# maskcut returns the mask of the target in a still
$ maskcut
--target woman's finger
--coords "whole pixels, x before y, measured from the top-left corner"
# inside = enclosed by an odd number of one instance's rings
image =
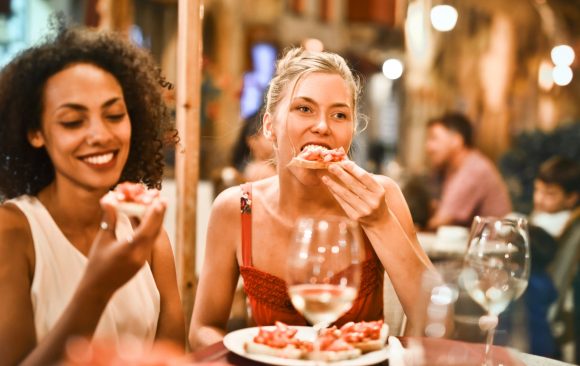
[[[356,205],[354,206],[346,200],[333,189],[341,186],[334,182],[330,182],[327,186],[332,194],[339,204],[343,209],[347,216],[354,220],[358,219],[359,214],[356,209]],[[327,180],[332,181],[330,178],[324,176],[323,181]]]
[[[99,236],[110,239],[111,242],[116,240],[115,230],[116,226],[116,211],[115,207],[108,202],[103,200],[100,203],[103,211],[103,215],[101,221],[99,225],[100,231]]]
[[[369,191],[374,192],[381,192],[383,187],[375,180],[371,174],[356,164],[352,161],[346,161],[339,164],[343,169],[362,183]]]
[[[134,237],[135,241],[142,239],[153,239],[157,237],[162,228],[164,215],[166,208],[166,202],[161,199],[155,199],[147,208],[143,217],[139,225],[135,231]]]
[[[345,203],[354,210],[358,212],[361,207],[366,205],[364,200],[349,189],[335,181],[327,176],[323,176],[322,180],[329,189],[335,198],[336,199]]]

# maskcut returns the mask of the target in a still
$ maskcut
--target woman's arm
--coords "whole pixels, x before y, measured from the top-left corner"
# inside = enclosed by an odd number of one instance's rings
[[[114,292],[129,280],[143,265],[151,255],[152,246],[159,236],[166,206],[160,202],[155,202],[147,211],[140,226],[136,230],[132,241],[117,241],[113,229],[99,231],[92,245],[85,272],[71,300],[55,325],[41,342],[37,343],[30,293],[33,270],[29,255],[25,261],[22,254],[26,249],[13,250],[17,247],[33,248],[31,233],[25,218],[16,208],[4,206],[0,213],[2,225],[0,229],[0,297],[0,309],[2,320],[0,327],[0,345],[3,363],[28,365],[53,364],[62,359],[67,340],[74,336],[89,337],[93,335],[102,314]],[[104,207],[105,212],[104,219],[110,228],[116,227],[115,208],[108,206]]]
[[[225,333],[226,326],[239,276],[239,271],[236,256],[236,248],[241,236],[240,219],[240,194],[239,187],[232,187],[220,194],[216,199],[213,205],[208,227],[204,262],[198,286],[189,334],[189,342],[194,349],[220,341]]]
[[[411,216],[400,189],[392,180],[383,176],[375,176],[370,174],[350,161],[333,165],[329,170],[334,179],[328,177],[322,178],[348,216],[352,219],[359,222],[392,281],[394,288],[409,319],[408,332],[413,332],[414,318],[422,313],[421,304],[417,300],[420,294],[423,276],[425,271],[434,269],[431,262],[420,246],[416,237],[415,231]]]
[[[162,232],[153,250],[152,263],[152,270],[161,299],[159,320],[157,330],[156,339],[161,340],[169,340],[177,344],[180,348],[184,348],[185,336],[185,324],[183,310],[179,295],[173,250],[166,232]]]
[[[32,304],[30,293],[32,278],[32,262],[34,255],[34,251],[32,243],[32,236],[24,215],[15,206],[5,205],[0,208],[0,299],[0,361],[1,365],[15,365],[23,361],[26,356],[36,345],[36,337]]]

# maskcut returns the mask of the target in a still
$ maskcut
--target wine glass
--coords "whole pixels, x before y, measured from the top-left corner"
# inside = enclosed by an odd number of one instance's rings
[[[470,234],[468,248],[464,260],[464,265],[461,275],[461,283],[468,293],[489,315],[480,320],[481,329],[489,328],[486,341],[484,365],[492,365],[490,352],[497,323],[497,316],[506,309],[510,302],[520,297],[527,286],[530,270],[530,260],[529,237],[526,220],[522,218],[504,218],[482,217],[476,216],[473,222]]]
[[[300,312],[315,329],[319,330],[328,326],[350,309],[357,295],[361,276],[361,264],[364,257],[364,250],[361,243],[358,225],[352,221],[338,216],[327,216],[323,217],[303,217],[298,220],[295,229],[295,237],[288,254],[288,289],[293,306]]]

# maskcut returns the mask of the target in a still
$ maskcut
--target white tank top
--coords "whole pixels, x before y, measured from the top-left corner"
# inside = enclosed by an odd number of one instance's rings
[[[33,239],[35,254],[35,265],[31,293],[37,341],[41,341],[54,326],[69,303],[85,270],[88,260],[62,233],[47,210],[37,198],[32,196],[21,196],[7,202],[15,204],[25,215],[29,223]],[[113,295],[100,319],[93,338],[104,339],[118,343],[124,336],[133,336],[148,343],[154,342],[160,309],[160,296],[150,267],[147,262],[135,276]],[[116,230],[117,238],[125,238],[133,232],[129,218],[118,214]]]

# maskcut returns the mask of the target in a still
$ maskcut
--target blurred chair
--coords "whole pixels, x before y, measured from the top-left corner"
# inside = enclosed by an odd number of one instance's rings
[[[551,307],[548,314],[548,319],[552,325],[554,333],[561,345],[572,339],[574,335],[573,329],[572,312],[575,306],[570,310],[566,305],[566,299],[570,292],[572,281],[577,269],[577,265],[580,246],[580,215],[576,215],[559,240],[559,247],[555,257],[549,269],[549,273],[558,292],[558,299]]]

